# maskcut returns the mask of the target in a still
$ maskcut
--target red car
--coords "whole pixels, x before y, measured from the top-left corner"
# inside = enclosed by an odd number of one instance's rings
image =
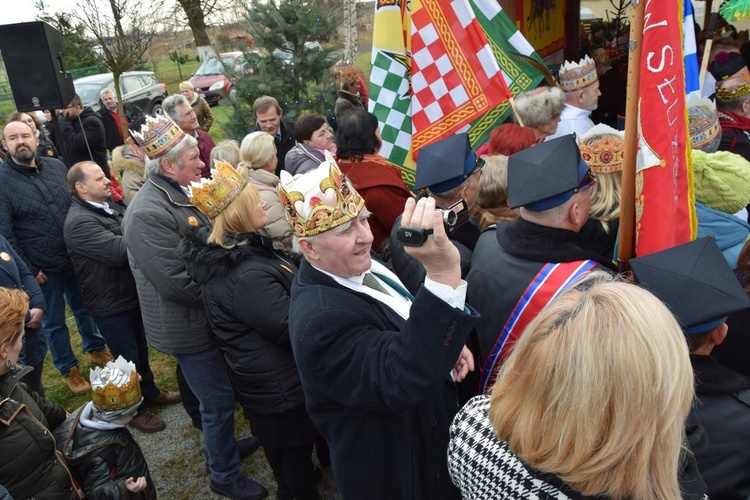
[[[232,95],[235,91],[233,87],[233,82],[236,76],[246,71],[247,64],[243,52],[229,52],[220,54],[218,57],[212,57],[206,60],[189,80],[193,85],[196,92],[210,104],[217,104],[225,95]]]

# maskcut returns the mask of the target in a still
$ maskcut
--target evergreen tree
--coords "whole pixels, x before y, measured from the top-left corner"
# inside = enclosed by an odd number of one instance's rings
[[[248,20],[255,44],[262,52],[253,52],[246,54],[252,71],[240,77],[235,85],[237,93],[233,104],[235,108],[233,122],[229,128],[232,136],[240,139],[254,127],[251,106],[256,97],[269,94],[277,99],[284,111],[284,118],[293,119],[303,112],[329,113],[335,101],[335,94],[331,92],[328,68],[333,65],[332,49],[321,47],[333,37],[339,15],[336,9],[321,9],[316,2],[308,0],[279,0],[278,4],[273,1],[252,0],[248,12]]]

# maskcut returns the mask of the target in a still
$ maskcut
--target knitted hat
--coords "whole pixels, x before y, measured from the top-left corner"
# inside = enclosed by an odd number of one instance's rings
[[[737,73],[746,67],[746,63],[740,54],[735,52],[719,52],[715,57],[713,62],[711,64],[709,70],[716,80],[718,82],[725,80]]]
[[[718,149],[721,138],[721,128],[719,122],[715,104],[706,98],[696,98],[692,96],[687,99],[688,108],[689,128],[691,143],[692,148],[709,153],[713,153]]]
[[[750,163],[741,156],[736,154],[724,151],[719,151],[710,154],[699,150],[692,150],[692,156],[694,171],[694,183],[696,200],[710,207],[733,215],[750,203]]]

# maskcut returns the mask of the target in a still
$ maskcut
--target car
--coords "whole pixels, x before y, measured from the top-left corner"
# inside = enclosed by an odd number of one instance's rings
[[[212,57],[204,61],[197,71],[189,80],[193,85],[197,93],[206,100],[208,104],[217,104],[227,95],[232,95],[236,92],[233,87],[237,76],[247,71],[251,73],[243,52],[220,53],[218,57]]]
[[[159,82],[153,72],[147,71],[130,71],[120,74],[120,87],[123,100],[136,106],[147,114],[155,114],[161,110],[161,104],[168,94],[165,84]],[[90,106],[97,112],[101,105],[100,94],[101,90],[108,88],[114,91],[114,78],[112,73],[105,73],[79,78],[73,81],[76,92],[85,106]]]

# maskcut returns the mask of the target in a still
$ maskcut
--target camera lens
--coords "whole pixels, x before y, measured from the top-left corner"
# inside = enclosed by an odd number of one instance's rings
[[[453,227],[456,223],[458,219],[458,215],[452,210],[445,210],[444,212],[443,210],[443,215],[444,223],[449,227]]]

